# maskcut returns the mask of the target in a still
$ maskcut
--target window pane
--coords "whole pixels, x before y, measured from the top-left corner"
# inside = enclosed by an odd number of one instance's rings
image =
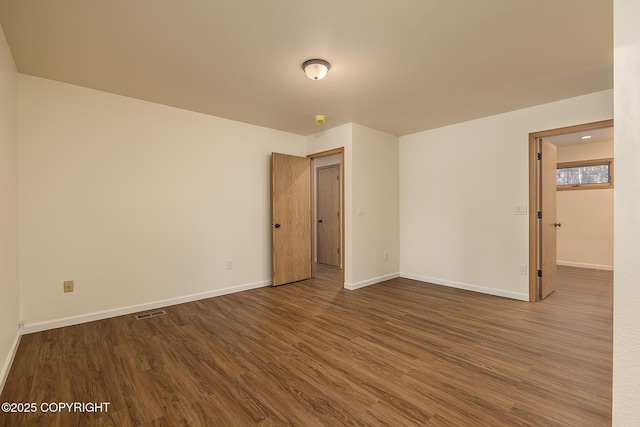
[[[557,179],[557,185],[567,185],[567,176],[566,169],[557,169],[556,177]]]
[[[581,174],[580,171],[581,167],[575,167],[571,168],[565,168],[557,169],[557,185],[576,185],[581,183],[580,178]]]
[[[581,183],[584,184],[588,184],[609,183],[609,169],[608,165],[596,165],[594,166],[587,166],[583,167]]]
[[[609,183],[609,164],[605,164],[601,165],[581,166],[576,167],[562,168],[557,169],[557,185],[562,186],[571,186],[585,184],[605,184]]]

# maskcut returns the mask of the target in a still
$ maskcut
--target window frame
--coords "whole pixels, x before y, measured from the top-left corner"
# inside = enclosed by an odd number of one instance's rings
[[[614,189],[614,158],[603,158],[601,159],[595,159],[557,163],[556,169],[603,165],[608,165],[609,169],[609,183],[585,184],[563,185],[556,185],[557,191],[591,190],[590,189]]]

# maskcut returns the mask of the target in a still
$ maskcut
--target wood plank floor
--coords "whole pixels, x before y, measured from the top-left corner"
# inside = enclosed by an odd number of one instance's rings
[[[0,414],[1,426],[260,426],[283,425],[310,426],[370,425],[405,426],[606,426],[611,424],[612,334],[612,273],[560,267],[558,290],[542,303],[528,303],[400,279],[350,292],[335,284],[340,271],[319,266],[317,279],[274,288],[263,288],[166,308],[166,315],[138,321],[131,315],[23,336],[0,402],[110,402],[107,413],[58,413]]]

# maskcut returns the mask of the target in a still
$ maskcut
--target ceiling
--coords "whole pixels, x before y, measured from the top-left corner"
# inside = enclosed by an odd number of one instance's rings
[[[399,136],[508,111],[611,88],[613,84],[612,0],[325,0],[320,2],[308,0],[0,0],[0,20],[19,72],[302,135],[354,122]],[[319,57],[332,63],[326,79],[312,82],[301,70],[302,61]],[[327,123],[319,127],[313,122],[315,114],[326,114]]]
[[[543,139],[558,147],[588,143],[611,142],[614,141],[614,127],[606,127],[604,128],[593,129],[570,133],[551,136]],[[588,136],[589,138],[582,138]]]

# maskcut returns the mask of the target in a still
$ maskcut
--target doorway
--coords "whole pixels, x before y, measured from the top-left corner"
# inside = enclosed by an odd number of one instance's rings
[[[339,148],[312,154],[307,156],[312,160],[312,168],[314,179],[312,187],[312,199],[314,204],[312,209],[314,225],[312,235],[314,256],[313,271],[315,277],[317,272],[334,277],[340,277],[340,286],[344,286],[345,235],[344,200],[344,148]]]
[[[340,254],[341,250],[340,243],[340,221],[341,215],[340,196],[341,180],[339,163],[315,168],[316,172],[315,182],[316,196],[315,228],[316,226],[316,244],[315,251],[317,263],[335,267],[340,267]]]
[[[557,231],[562,225],[557,221],[556,194],[556,147],[551,141],[556,141],[566,135],[613,127],[613,119],[534,133],[529,134],[529,272],[529,301],[541,301],[555,290],[557,278],[556,241]]]

